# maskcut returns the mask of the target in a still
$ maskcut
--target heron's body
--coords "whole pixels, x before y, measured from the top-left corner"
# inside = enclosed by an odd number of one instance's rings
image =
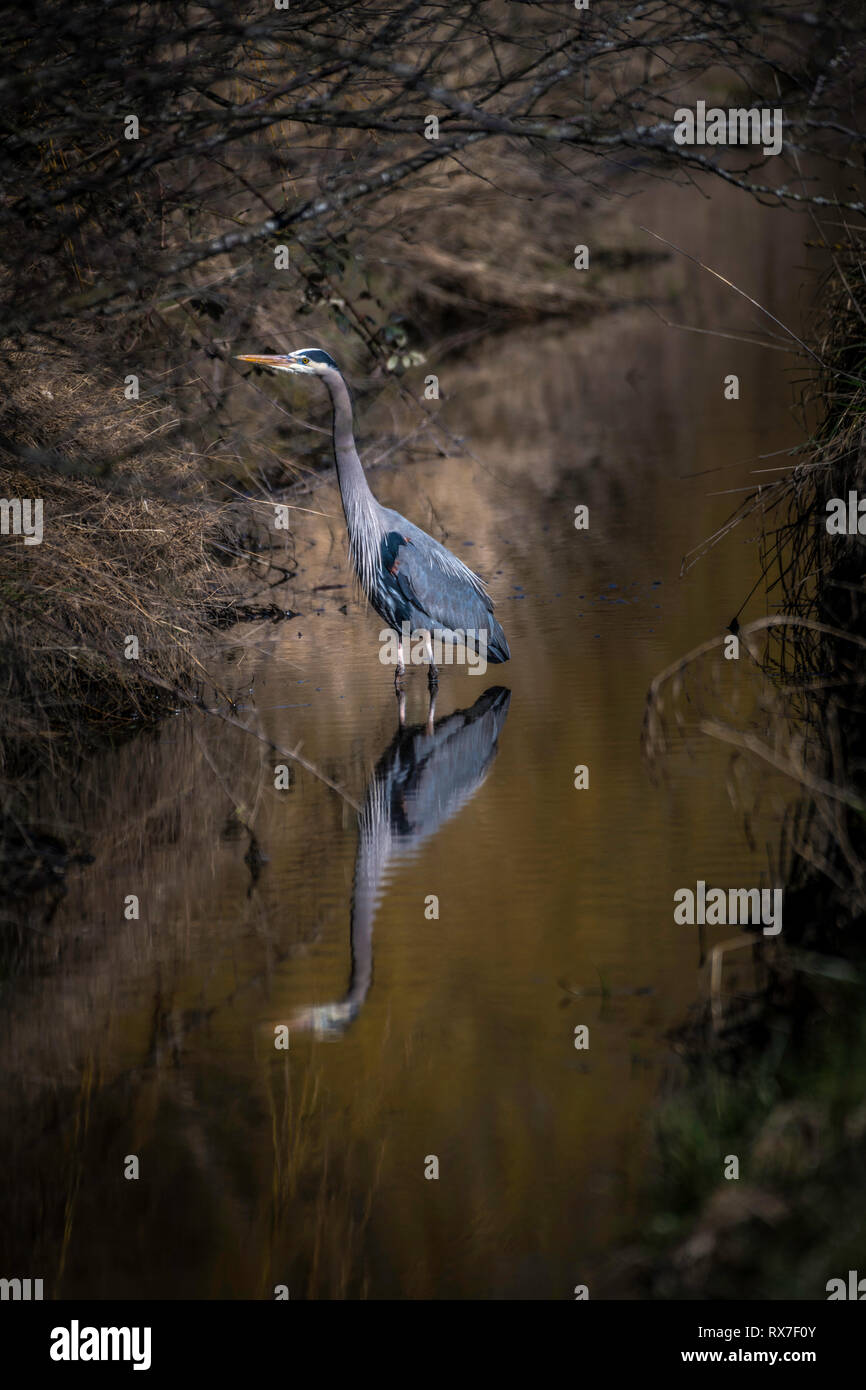
[[[493,605],[481,580],[440,543],[397,512],[377,505],[379,532],[371,546],[369,531],[350,537],[350,551],[357,576],[373,609],[394,631],[435,631],[444,642],[459,642],[468,633],[485,633],[487,659],[495,664],[509,659],[510,654],[503,630],[493,614]]]
[[[334,449],[340,490],[348,530],[350,554],[360,585],[376,614],[401,637],[405,631],[429,633],[442,643],[461,642],[475,650],[485,649],[486,659],[494,664],[509,660],[510,653],[503,629],[493,614],[493,604],[481,579],[442,544],[394,510],[381,506],[370,489],[354,442],[351,401],[343,376],[327,354],[315,348],[277,357],[248,356],[241,359],[275,369],[319,375],[324,381],[332,398]],[[431,682],[436,680],[431,651]],[[402,673],[402,643],[398,675]]]

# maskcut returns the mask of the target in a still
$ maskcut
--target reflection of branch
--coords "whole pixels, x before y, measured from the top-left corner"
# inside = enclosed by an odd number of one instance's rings
[[[678,698],[684,673],[698,660],[721,647],[732,634],[726,632],[714,636],[673,662],[653,679],[647,693],[642,738],[645,754],[649,757],[665,745],[664,730],[665,710],[662,689],[672,679],[674,699]],[[804,768],[781,760],[772,750],[753,735],[741,735],[729,727],[713,721],[704,720],[697,725],[701,731],[759,757],[812,791],[830,796],[858,810],[866,810],[866,804],[858,797],[814,776]],[[749,646],[748,639],[759,632],[771,629],[799,629],[849,642],[854,646],[866,650],[866,638],[796,614],[780,614],[757,619],[739,629],[738,635],[752,658],[758,664],[756,652]],[[673,712],[679,727],[683,725],[676,707]]]
[[[866,650],[866,638],[805,617],[783,614],[758,619],[741,627],[738,634],[742,639],[762,630],[780,627],[796,627],[849,642]],[[682,672],[696,660],[723,644],[731,634],[726,632],[709,639],[682,656],[655,677],[650,685],[649,698],[654,699],[662,685],[670,678]]]
[[[263,743],[281,756],[293,760],[337,794],[359,814],[362,807],[338,784],[331,779],[312,763],[299,754],[300,743],[295,750],[287,750],[262,733],[244,724],[239,720],[216,709],[196,706],[200,713],[217,718]]]
[[[238,820],[252,836],[254,823],[262,793],[262,777],[260,776],[257,784],[255,800],[252,809],[248,808],[245,803],[238,800],[224,779],[210,753],[198,735],[198,731],[194,729],[194,735],[198,748],[217,780],[227,799],[231,802]]]
[[[823,795],[842,802],[860,812],[866,811],[866,803],[857,795],[813,774],[801,763],[797,764],[785,759],[755,735],[740,732],[716,720],[701,720],[697,726],[701,732],[758,757],[775,769],[817,795]]]

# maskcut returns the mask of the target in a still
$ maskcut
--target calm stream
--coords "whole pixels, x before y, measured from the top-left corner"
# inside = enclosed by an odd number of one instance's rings
[[[424,669],[410,670],[402,735],[390,669],[377,662],[379,624],[350,587],[338,493],[330,483],[298,498],[298,576],[278,598],[301,615],[281,624],[243,625],[229,635],[224,677],[245,695],[237,717],[307,760],[346,795],[292,763],[288,789],[273,786],[277,754],[216,718],[182,714],[83,765],[74,784],[44,792],[60,831],[81,834],[94,861],[71,868],[66,892],[49,923],[34,918],[36,965],[6,988],[2,1037],[4,1165],[4,1269],[45,1279],[47,1297],[269,1298],[280,1284],[295,1298],[570,1298],[582,1282],[596,1298],[616,1293],[611,1254],[644,1226],[652,1116],[675,1027],[698,997],[702,956],[696,929],[674,925],[673,891],[702,879],[745,887],[763,882],[782,798],[769,799],[749,844],[726,791],[729,752],[706,742],[674,753],[657,783],[640,755],[645,693],[655,673],[727,625],[758,577],[758,548],[740,533],[680,579],[681,557],[724,521],[766,456],[797,441],[790,359],[779,352],[669,327],[638,303],[579,327],[552,320],[479,341],[457,361],[440,364],[444,421],[472,454],[370,472],[377,496],[436,534],[488,580],[514,659],[479,676],[444,668],[431,736]],[[738,243],[719,247],[714,263],[796,328],[803,225],[742,201]],[[654,272],[654,290],[683,289],[669,319],[736,332],[760,322],[750,308],[696,267],[673,257]],[[661,232],[708,257],[719,206],[668,190],[649,207]],[[362,454],[376,457],[376,409],[361,421]],[[740,401],[723,399],[726,373],[740,375]],[[290,1024],[290,1050],[275,1049],[275,1026]],[[576,505],[590,507],[589,530],[574,529]],[[589,767],[589,789],[575,790],[574,767]],[[589,1026],[589,1049],[573,1046],[578,1024]],[[129,894],[140,900],[138,921],[123,915]],[[123,1176],[130,1155],[141,1165],[138,1181]]]

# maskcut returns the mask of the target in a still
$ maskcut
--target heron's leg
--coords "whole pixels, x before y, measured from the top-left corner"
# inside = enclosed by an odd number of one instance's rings
[[[436,704],[436,687],[431,685],[430,690],[430,697],[426,728],[426,732],[428,736],[432,736],[434,729],[434,724]]]
[[[425,647],[428,664],[428,685],[431,695],[438,687],[438,671],[434,663],[434,654],[432,642],[429,632],[426,637]]]
[[[398,641],[398,660],[395,671],[395,687],[399,693],[402,689],[402,680],[405,674],[405,668],[403,656],[403,643],[401,637]]]

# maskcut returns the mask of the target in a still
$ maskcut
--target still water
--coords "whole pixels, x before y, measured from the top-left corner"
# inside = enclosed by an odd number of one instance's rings
[[[480,341],[457,362],[440,364],[444,420],[472,454],[374,470],[370,481],[381,499],[431,530],[488,579],[514,658],[480,677],[444,669],[431,734],[424,669],[410,670],[402,731],[390,671],[377,662],[379,622],[357,600],[347,576],[340,498],[330,483],[298,499],[298,575],[279,599],[301,615],[284,624],[239,628],[229,637],[223,674],[243,695],[238,717],[315,766],[321,778],[292,763],[290,787],[274,788],[276,757],[264,743],[203,714],[182,715],[83,766],[72,785],[45,792],[59,832],[81,837],[94,862],[74,867],[51,921],[33,917],[33,965],[5,989],[2,1041],[3,1270],[42,1279],[51,1297],[269,1298],[280,1284],[295,1298],[570,1298],[577,1283],[599,1298],[616,1292],[616,1248],[645,1229],[652,1114],[671,1049],[666,1035],[700,995],[701,946],[694,929],[673,924],[673,891],[701,879],[742,887],[761,883],[782,800],[769,802],[749,845],[727,793],[728,752],[705,744],[671,758],[664,781],[653,781],[640,753],[646,687],[661,668],[727,625],[757,578],[757,547],[744,531],[680,579],[681,556],[723,522],[765,456],[797,441],[790,357],[735,340],[676,330],[634,303],[585,327],[542,323]],[[718,246],[719,205],[668,191],[651,205],[657,229],[697,250],[796,327],[802,224],[722,195],[728,239]],[[680,294],[665,317],[737,333],[758,323],[752,311],[691,264],[673,258],[626,296]],[[363,421],[366,455],[375,457],[376,409]],[[738,373],[740,401],[724,400],[723,378]],[[274,1048],[277,1025],[290,1024],[290,1050]],[[576,505],[589,506],[589,530],[574,529]],[[575,1050],[574,1029],[589,1026],[589,1050]],[[574,789],[576,765],[589,768],[589,789]],[[123,915],[129,894],[139,897],[139,920]]]

